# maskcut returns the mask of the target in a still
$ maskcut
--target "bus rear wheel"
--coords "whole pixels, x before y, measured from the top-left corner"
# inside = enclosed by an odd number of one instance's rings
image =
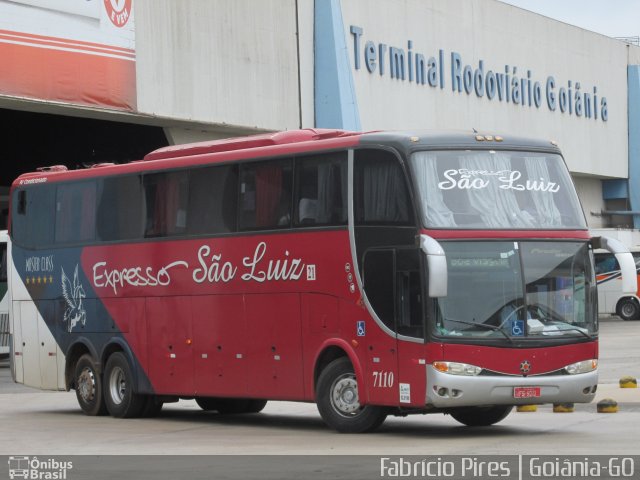
[[[88,354],[84,354],[78,360],[75,366],[74,378],[74,382],[77,400],[84,413],[91,416],[106,415],[107,411],[104,399],[101,379],[98,373],[92,357]]]
[[[473,427],[488,426],[495,424],[506,418],[513,408],[513,406],[500,406],[484,407],[475,407],[463,408],[456,410],[450,412],[451,416],[457,421],[467,426]]]
[[[145,406],[146,398],[134,392],[133,387],[133,377],[131,368],[125,356],[120,352],[115,352],[109,358],[106,365],[103,382],[104,382],[105,401],[108,411],[113,417],[120,418],[128,418],[140,416]]]
[[[631,298],[627,298],[622,300],[621,300],[617,307],[617,311],[619,316],[625,321],[638,319],[640,316],[640,306],[636,300]]]
[[[347,357],[341,357],[328,364],[320,375],[317,384],[317,407],[323,420],[331,427],[341,433],[362,433],[374,430],[384,422],[388,413],[388,408],[370,405],[360,406],[356,377],[350,361]]]

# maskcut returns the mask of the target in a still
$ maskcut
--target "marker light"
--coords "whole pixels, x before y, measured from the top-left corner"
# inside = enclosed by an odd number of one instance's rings
[[[598,361],[597,359],[590,359],[592,360],[587,360],[571,364],[563,368],[567,373],[572,375],[576,374],[587,373],[593,371],[597,369]]]
[[[455,375],[475,376],[479,374],[482,370],[482,368],[472,365],[463,363],[453,362],[447,362],[437,361],[432,364],[435,369],[443,373]]]

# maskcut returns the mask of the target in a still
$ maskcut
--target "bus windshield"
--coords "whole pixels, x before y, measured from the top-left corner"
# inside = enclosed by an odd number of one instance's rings
[[[516,338],[547,338],[563,336],[589,337],[597,332],[595,279],[592,267],[591,251],[585,242],[559,242],[537,241],[516,242],[492,241],[449,241],[440,243],[446,254],[449,277],[448,296],[435,300],[434,332],[437,336],[509,339]]]
[[[586,229],[585,220],[569,175],[561,157],[556,154],[527,152],[483,150],[447,151],[423,151],[414,153],[411,157],[411,166],[422,204],[422,222],[425,228],[475,229]]]

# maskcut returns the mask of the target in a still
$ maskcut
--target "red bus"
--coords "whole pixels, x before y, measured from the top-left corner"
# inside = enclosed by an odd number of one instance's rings
[[[584,216],[559,149],[551,142],[465,133],[435,132],[385,132],[357,133],[335,130],[303,130],[169,147],[152,152],[141,161],[71,171],[55,166],[20,176],[12,185],[10,219],[12,369],[16,382],[45,389],[75,390],[81,409],[89,415],[111,414],[114,418],[156,415],[164,403],[194,398],[200,407],[223,414],[259,412],[268,400],[315,402],[325,423],[341,432],[364,432],[378,427],[388,415],[442,412],[467,425],[494,425],[519,404],[592,401],[597,387],[598,330],[593,248],[608,248],[616,253],[626,278],[633,258],[614,240],[589,237]],[[630,275],[625,288],[635,291],[635,275]]]

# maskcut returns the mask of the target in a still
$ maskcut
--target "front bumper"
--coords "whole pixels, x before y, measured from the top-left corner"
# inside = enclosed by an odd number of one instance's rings
[[[555,403],[589,403],[595,396],[598,380],[597,370],[587,373],[572,375],[509,376],[495,375],[468,376],[447,374],[437,370],[431,365],[427,365],[427,385],[426,404],[432,406],[440,408],[491,405],[513,405]],[[541,397],[529,398],[513,398],[514,387],[540,387]]]

